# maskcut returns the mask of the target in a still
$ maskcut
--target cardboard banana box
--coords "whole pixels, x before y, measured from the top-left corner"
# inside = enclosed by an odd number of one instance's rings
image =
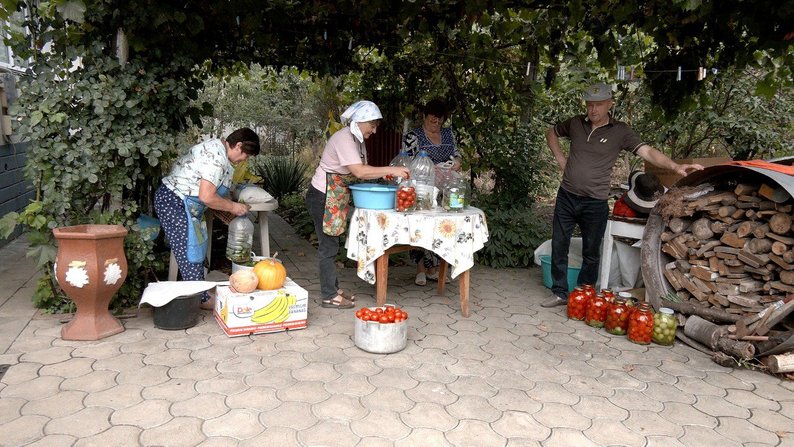
[[[288,278],[281,289],[268,291],[259,290],[249,293],[234,293],[227,287],[218,287],[214,312],[215,319],[226,334],[231,337],[298,329],[307,327],[308,292]]]

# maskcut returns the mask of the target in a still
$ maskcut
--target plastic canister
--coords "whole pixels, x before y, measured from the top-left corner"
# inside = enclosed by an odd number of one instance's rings
[[[250,261],[253,239],[254,225],[248,217],[245,215],[234,218],[229,224],[226,252],[226,257],[234,263],[240,264],[244,264]]]
[[[446,211],[459,212],[463,210],[466,206],[467,200],[467,189],[466,181],[461,177],[460,177],[450,179],[444,189],[442,203],[443,203],[443,207]]]
[[[417,199],[416,206],[416,210],[431,210],[434,206],[434,194],[433,190],[435,183],[435,170],[433,162],[424,150],[421,150],[411,163],[410,169],[411,177],[414,181],[416,186]]]

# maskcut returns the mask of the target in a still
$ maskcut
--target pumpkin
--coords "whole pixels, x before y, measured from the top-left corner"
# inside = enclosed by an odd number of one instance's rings
[[[254,265],[253,272],[258,279],[258,288],[262,290],[273,290],[281,288],[283,285],[287,275],[286,270],[280,260],[276,258],[265,258]]]
[[[230,286],[232,290],[238,293],[248,293],[252,292],[257,288],[259,280],[256,274],[250,269],[243,269],[235,272],[229,277]]]

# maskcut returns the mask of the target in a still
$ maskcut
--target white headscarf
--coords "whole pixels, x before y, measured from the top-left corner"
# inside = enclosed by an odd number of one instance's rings
[[[370,121],[383,118],[378,106],[373,102],[365,100],[361,100],[348,107],[341,116],[341,122],[345,125],[349,125],[352,134],[357,138],[360,143],[364,141],[363,135],[357,123]]]

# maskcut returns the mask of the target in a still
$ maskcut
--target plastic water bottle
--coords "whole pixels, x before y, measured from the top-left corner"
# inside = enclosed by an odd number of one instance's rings
[[[245,215],[234,218],[229,224],[226,252],[226,257],[234,263],[243,265],[249,262],[251,258],[253,239],[254,225],[248,217]]]
[[[412,158],[407,151],[403,149],[400,153],[391,160],[389,166],[405,167],[410,169],[410,166],[412,162]],[[387,176],[387,180],[393,181],[395,184],[399,185],[404,179],[401,177],[394,178],[391,176]]]
[[[434,206],[434,193],[433,189],[435,184],[435,168],[432,161],[424,150],[421,150],[412,162],[410,167],[411,179],[415,181],[417,194],[416,207],[417,210],[431,210]]]

